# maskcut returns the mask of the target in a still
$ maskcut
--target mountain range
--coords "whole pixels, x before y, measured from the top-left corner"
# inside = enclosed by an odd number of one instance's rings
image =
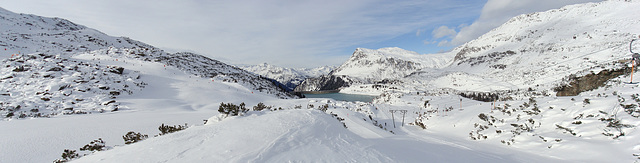
[[[245,70],[275,80],[283,84],[287,89],[291,91],[295,89],[302,81],[308,78],[317,77],[322,75],[327,74],[335,68],[331,66],[326,66],[314,68],[289,68],[279,67],[274,65],[270,65],[265,63],[259,65],[245,66],[241,66],[239,67]]]

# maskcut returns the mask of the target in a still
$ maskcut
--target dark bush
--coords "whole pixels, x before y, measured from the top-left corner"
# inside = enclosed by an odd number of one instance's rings
[[[123,138],[126,144],[130,144],[138,142],[143,140],[149,137],[147,136],[149,135],[144,135],[140,133],[136,133],[132,131],[131,131],[124,135]]]
[[[61,156],[63,158],[61,159],[57,159],[52,162],[57,163],[62,163],[67,162],[69,161],[80,157],[78,153],[76,153],[76,150],[73,150],[65,149]]]
[[[488,122],[488,118],[485,114],[481,113],[477,116],[481,119],[481,120],[486,121]]]
[[[231,103],[226,103],[228,104],[221,103],[218,111],[221,113],[232,116],[237,116],[241,113],[245,113],[250,110],[246,108],[244,103],[242,103],[239,105],[235,105]]]
[[[101,138],[97,138],[99,139],[94,140],[88,144],[79,149],[82,151],[101,151],[105,149],[105,143]]]
[[[180,125],[175,126],[177,125],[172,126],[164,125],[164,123],[158,128],[161,133],[158,135],[164,135],[166,134],[175,132],[183,130],[187,128],[187,126],[186,122],[184,126]]]
[[[253,108],[254,111],[261,111],[265,109],[270,108],[263,103],[261,102],[259,103],[255,106]]]

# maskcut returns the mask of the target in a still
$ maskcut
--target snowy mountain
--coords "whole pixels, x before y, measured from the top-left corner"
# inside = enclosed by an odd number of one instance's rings
[[[241,66],[239,67],[245,70],[268,78],[273,79],[285,85],[288,90],[292,90],[296,87],[303,81],[308,78],[312,78],[327,74],[335,68],[331,66],[326,66],[314,68],[288,68],[280,67],[264,63],[259,65],[245,66]]]
[[[74,59],[73,56],[86,53],[94,55],[106,55],[120,60],[129,59],[162,63],[168,66],[176,67],[185,72],[203,78],[220,78],[225,81],[240,83],[248,88],[257,92],[264,92],[284,98],[290,98],[291,96],[269,80],[250,73],[236,67],[199,55],[191,53],[167,53],[150,45],[124,37],[112,37],[93,29],[58,18],[49,18],[26,14],[17,14],[0,8],[0,44],[2,55],[8,59],[2,61],[6,66],[2,68],[2,80],[0,84],[5,99],[0,112],[5,117],[47,117],[58,114],[64,114],[111,111],[117,109],[119,104],[112,99],[123,93],[132,94],[139,88],[144,88],[145,81],[138,80],[140,74],[136,72],[128,76],[130,70],[94,61],[88,62]],[[24,90],[14,88],[23,84],[29,85]],[[87,95],[74,96],[79,93]],[[116,70],[118,73],[108,73]],[[94,95],[96,98],[87,98]]]
[[[267,99],[295,98],[268,79],[204,56],[191,53],[168,53],[150,45],[123,37],[112,37],[93,29],[82,26],[61,18],[49,18],[26,14],[17,14],[0,8],[0,52],[2,67],[0,71],[0,104],[1,128],[7,132],[2,132],[3,137],[13,137],[9,140],[0,142],[0,146],[11,148],[12,152],[2,154],[3,162],[48,162],[59,156],[58,150],[75,143],[84,137],[105,131],[85,133],[105,125],[115,128],[132,129],[124,126],[147,126],[168,122],[175,122],[170,118],[176,115],[187,114],[191,121],[179,118],[179,122],[200,123],[204,115],[212,115],[208,111],[221,101],[238,103],[242,102],[253,103]],[[120,117],[152,115],[132,122]],[[33,146],[23,140],[51,140]],[[54,130],[49,131],[41,126],[49,126]],[[35,123],[39,127],[24,127]],[[95,123],[86,123],[93,120],[102,121]],[[35,150],[38,152],[25,152],[25,150]],[[240,100],[250,96],[250,100]]]
[[[480,91],[523,89],[531,88],[543,90],[547,90],[565,82],[561,80],[572,75],[581,76],[610,69],[620,69],[624,65],[618,64],[619,60],[630,59],[629,42],[633,39],[638,37],[640,23],[635,15],[639,15],[640,11],[632,9],[639,3],[622,1],[608,1],[600,3],[593,3],[573,5],[548,11],[521,15],[513,18],[506,23],[482,36],[453,50],[455,58],[451,65],[442,69],[451,72],[459,72],[443,74],[433,84],[442,87],[465,90],[482,90]],[[443,83],[438,80],[461,81]],[[426,77],[423,75],[418,75],[413,79]],[[472,84],[464,80],[476,80]],[[422,73],[430,77],[434,74]]]
[[[358,48],[349,59],[335,70],[331,75],[343,75],[352,77],[368,83],[375,81],[380,81],[384,79],[392,79],[401,78],[415,71],[425,68],[439,68],[447,65],[451,57],[446,55],[430,54],[422,55],[415,52],[409,51],[395,47],[391,48],[383,48],[375,50],[362,48]]]
[[[640,34],[638,18],[634,16],[640,14],[640,12],[632,9],[638,3],[622,1],[607,1],[600,3],[592,3],[573,5],[544,12],[525,14],[513,18],[506,23],[474,40],[460,46],[447,53],[432,55],[420,55],[396,48],[373,50],[358,49],[350,59],[331,73],[332,77],[325,77],[321,79],[309,79],[301,84],[298,90],[317,90],[321,88],[346,88],[345,91],[355,93],[378,92],[380,86],[374,86],[381,83],[384,87],[426,90],[449,89],[460,91],[475,91],[488,92],[493,91],[526,90],[530,89],[551,92],[554,88],[570,83],[572,78],[586,75],[592,73],[596,74],[603,70],[612,71],[624,70],[626,66],[617,61],[630,59],[629,42]],[[340,85],[327,81],[333,78],[354,81],[348,84]]]
[[[416,71],[427,68],[439,68],[448,64],[453,59],[449,55],[435,54],[429,54],[423,55],[410,51],[394,47],[395,48],[383,48],[375,50],[362,48],[358,48],[348,60],[340,66],[328,74],[321,77],[306,79],[295,91],[307,91],[334,90],[356,84],[362,84],[383,83],[404,77]]]

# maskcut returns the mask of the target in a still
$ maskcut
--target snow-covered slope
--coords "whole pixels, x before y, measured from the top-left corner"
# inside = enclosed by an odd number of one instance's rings
[[[300,84],[304,80],[308,78],[319,77],[317,76],[325,75],[332,71],[335,68],[331,66],[326,66],[314,68],[288,68],[280,67],[264,63],[259,65],[245,66],[239,66],[243,69],[268,78],[273,79],[285,85],[287,89],[292,90]]]
[[[392,79],[401,78],[417,70],[425,68],[439,68],[448,64],[452,57],[446,55],[436,54],[426,54],[422,55],[415,52],[409,51],[395,47],[391,48],[383,48],[375,50],[362,48],[356,49],[352,56],[344,63],[333,71],[331,75],[341,76],[342,75],[359,79],[368,83],[375,81],[380,81],[384,79]]]
[[[92,29],[58,18],[49,18],[25,14],[17,14],[0,8],[0,52],[2,67],[0,71],[0,109],[2,136],[6,141],[0,141],[0,146],[12,150],[1,153],[2,162],[48,162],[60,156],[59,151],[83,143],[88,139],[103,137],[110,142],[121,140],[121,132],[134,129],[152,129],[160,123],[201,123],[203,119],[210,117],[220,102],[246,103],[251,104],[276,98],[291,98],[292,96],[267,79],[238,68],[207,57],[191,53],[168,53],[149,45],[122,37],[113,37]]]
[[[236,67],[200,55],[189,53],[168,53],[149,45],[123,37],[112,37],[93,29],[78,25],[64,19],[56,18],[49,18],[26,14],[17,14],[0,8],[0,54],[4,65],[1,72],[2,78],[0,82],[3,101],[0,112],[5,117],[47,117],[58,114],[100,112],[115,110],[119,104],[112,99],[121,94],[134,94],[136,90],[144,88],[144,81],[136,80],[140,74],[133,72],[129,76],[129,70],[95,61],[88,62],[75,60],[72,56],[89,52],[93,55],[107,55],[116,59],[134,59],[142,61],[163,63],[167,66],[172,66],[202,78],[223,77],[225,81],[238,82],[250,89],[259,92],[263,91],[284,98],[292,97],[269,80],[250,73]],[[86,94],[87,97],[80,97],[76,94]],[[27,87],[16,87],[24,84]],[[96,96],[91,99],[87,96]]]
[[[620,68],[615,63],[619,60],[630,59],[629,42],[640,34],[640,18],[637,17],[640,13],[636,8],[640,7],[640,3],[636,2],[612,0],[603,2],[572,5],[548,11],[521,15],[513,18],[506,23],[474,40],[453,50],[456,59],[452,65],[443,69],[447,71],[462,72],[457,74],[446,74],[441,78],[449,78],[445,80],[457,80],[463,82],[434,82],[439,87],[445,87],[459,89],[473,89],[484,90],[488,88],[505,90],[512,89],[525,89],[531,87],[535,89],[548,89],[561,83],[561,79],[573,74],[580,76],[590,72],[597,73],[604,69]],[[465,88],[464,81],[468,78],[482,78],[484,82]],[[496,87],[496,83],[501,83]]]
[[[21,93],[17,93],[15,98],[3,96],[3,101],[30,104],[25,106],[40,106],[39,112],[50,113],[59,113],[49,118],[19,118],[17,113],[24,112],[28,114],[32,112],[26,108],[19,110],[13,118],[4,118],[0,123],[0,129],[7,132],[0,132],[0,136],[6,139],[0,140],[0,146],[11,150],[0,153],[3,162],[49,162],[60,157],[60,153],[65,149],[73,149],[99,137],[106,141],[108,145],[123,144],[122,136],[129,131],[134,131],[157,135],[157,127],[161,124],[202,124],[203,120],[217,114],[218,105],[222,102],[239,104],[243,102],[251,106],[259,102],[278,99],[275,95],[260,92],[242,83],[240,78],[221,74],[211,78],[201,78],[165,63],[140,60],[136,54],[145,54],[143,49],[117,49],[113,48],[65,56],[67,61],[59,65],[55,62],[46,62],[56,66],[65,65],[65,70],[48,72],[46,68],[39,71],[38,66],[50,66],[38,64],[29,71],[19,72],[25,85],[6,88],[12,92],[25,92],[24,98]],[[63,90],[53,89],[46,91],[47,87],[40,87],[40,85],[49,86],[57,83],[68,84]],[[105,65],[124,68],[123,75],[110,72]],[[100,113],[99,109],[104,107],[108,108],[116,103],[120,109],[114,113],[110,110]],[[124,89],[133,91],[132,95],[124,91],[114,99],[110,92]],[[51,79],[39,78],[43,74],[31,76],[26,74],[35,74],[40,73],[53,73]],[[115,102],[107,105],[97,104],[104,97]],[[77,111],[87,112],[82,115],[60,115],[64,113]],[[73,107],[73,111],[62,108],[55,110],[57,105],[69,105]],[[72,69],[79,63],[87,63],[92,66],[78,66],[82,73]],[[131,77],[132,82],[125,78],[138,72],[140,78]],[[144,89],[133,84],[140,81],[144,82]],[[95,75],[83,75],[85,71],[101,73]],[[38,95],[36,91],[43,91],[51,94]],[[89,77],[86,83],[80,82],[83,77]],[[96,86],[107,86],[109,90],[103,90]],[[49,98],[50,102],[40,99],[40,96]],[[36,58],[32,63],[39,63]],[[85,99],[79,102],[74,99]]]
[[[521,15],[513,18],[506,23],[474,40],[458,47],[449,52],[433,55],[420,55],[396,48],[385,48],[377,50],[358,49],[351,58],[323,79],[309,79],[301,84],[299,91],[326,88],[328,84],[333,88],[347,87],[345,91],[354,93],[365,92],[380,92],[381,87],[414,90],[434,90],[449,89],[457,91],[480,91],[484,92],[495,91],[525,90],[552,91],[557,86],[567,84],[570,78],[612,69],[622,69],[626,66],[619,61],[630,59],[629,42],[640,35],[640,19],[635,15],[640,15],[640,11],[633,8],[640,7],[640,2],[631,1],[614,0],[602,2],[572,5],[548,11]],[[345,81],[357,81],[341,85],[328,81],[339,78]]]
[[[111,46],[121,48],[152,48],[151,46],[125,37],[115,37],[109,36],[99,31],[59,18],[50,18],[27,14],[19,14],[0,8],[0,48],[0,56],[7,57],[17,53],[26,54],[41,52],[55,54],[62,52],[83,52],[101,49]]]
[[[451,162],[553,162],[558,160],[520,151],[510,151],[504,148],[487,146],[480,144],[473,146],[465,146],[448,144],[437,138],[419,137],[414,137],[409,134],[414,131],[399,128],[393,129],[390,124],[386,128],[397,131],[398,135],[394,135],[382,129],[372,125],[366,115],[356,110],[373,112],[376,119],[383,118],[379,122],[389,123],[387,115],[369,105],[338,102],[320,101],[290,100],[291,104],[315,104],[321,106],[325,104],[333,106],[325,112],[314,108],[272,111],[250,112],[241,117],[230,117],[218,122],[210,122],[205,125],[192,127],[184,131],[154,138],[130,145],[115,148],[104,152],[100,152],[81,158],[77,162],[222,162],[360,162],[420,162],[424,161]],[[339,119],[343,117],[345,125],[341,124]],[[345,108],[358,108],[350,110]]]
[[[16,56],[0,61],[4,65],[0,70],[0,89],[2,93],[0,107],[0,112],[3,118],[49,117],[61,114],[82,114],[118,111],[120,103],[115,100],[120,94],[132,94],[144,88],[146,83],[140,79],[140,73],[119,66],[101,65],[91,62],[81,61],[68,58],[68,56],[40,54],[29,54]]]

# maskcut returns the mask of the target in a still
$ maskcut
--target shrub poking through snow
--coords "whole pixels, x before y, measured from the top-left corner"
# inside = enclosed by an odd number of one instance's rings
[[[80,157],[80,156],[77,152],[76,154],[76,150],[65,149],[61,156],[63,158],[61,159],[57,159],[52,162],[57,163],[62,163],[67,162]]]
[[[184,126],[180,125],[175,126],[177,125],[172,126],[166,125],[163,123],[158,129],[160,130],[160,134],[158,135],[163,135],[179,131],[183,130],[187,128],[188,128],[186,122]]]
[[[99,151],[106,150],[105,142],[100,138],[99,138],[95,140],[94,140],[88,144],[79,149],[82,151]]]
[[[345,119],[340,117],[336,114],[334,113],[330,113],[331,116],[336,118],[336,119],[342,123],[344,128],[347,128],[346,124],[343,122]]]
[[[323,111],[321,112],[326,112],[328,109],[329,105],[327,104],[322,105],[318,106],[318,110]]]
[[[267,106],[263,103],[261,102],[259,103],[255,106],[253,108],[254,111],[261,111],[265,109],[271,109],[271,107],[269,106]]]
[[[237,116],[241,114],[241,113],[245,113],[250,110],[245,107],[245,103],[241,103],[240,105],[235,105],[231,103],[226,103],[228,104],[222,103],[221,103],[218,110],[220,113],[225,114],[229,116]]]
[[[80,151],[88,151],[93,152],[107,150],[111,148],[111,147],[106,146],[104,141],[100,138],[99,138],[95,140],[94,140],[88,144],[87,144],[81,148],[80,147]],[[63,158],[61,159],[57,159],[52,162],[57,163],[61,163],[71,161],[71,160],[79,158],[88,154],[88,153],[81,155],[80,154],[76,152],[76,150],[65,149],[61,156]]]
[[[144,135],[138,132],[139,133],[133,132],[135,131],[131,131],[124,135],[123,137],[125,144],[130,144],[138,142],[143,140],[149,137],[147,136],[149,135]]]
[[[415,124],[423,129],[426,129],[426,125],[417,119],[415,120]]]

